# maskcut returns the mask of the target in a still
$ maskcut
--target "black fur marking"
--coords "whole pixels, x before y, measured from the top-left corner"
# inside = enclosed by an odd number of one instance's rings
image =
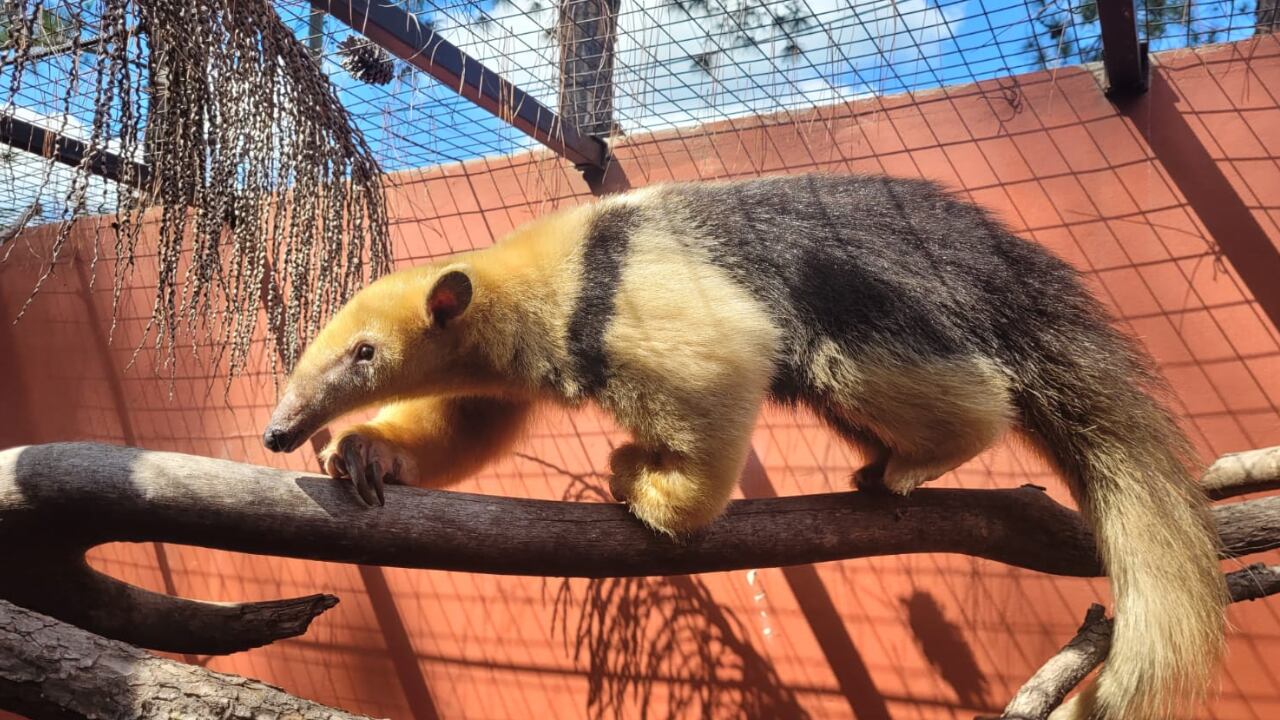
[[[604,336],[615,312],[615,301],[628,248],[631,230],[635,227],[637,210],[630,207],[613,207],[602,211],[592,222],[585,239],[580,293],[568,324],[568,346],[573,365],[573,374],[586,397],[596,395],[605,387],[609,376],[609,363],[604,344]]]

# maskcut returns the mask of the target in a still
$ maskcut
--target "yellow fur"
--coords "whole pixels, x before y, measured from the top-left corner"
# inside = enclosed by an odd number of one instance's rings
[[[635,514],[653,528],[674,536],[698,529],[716,518],[728,503],[746,460],[752,428],[769,386],[777,352],[778,333],[765,309],[722,272],[692,253],[673,246],[679,239],[641,232],[633,236],[629,265],[618,291],[615,314],[606,337],[615,382],[599,401],[633,436],[637,445],[622,447],[611,456],[614,495],[628,499]],[[682,289],[677,295],[670,292],[672,285]]]
[[[1093,525],[1115,597],[1114,628],[1106,665],[1096,681],[1054,712],[1051,720],[1163,720],[1201,703],[1222,657],[1224,642],[1223,611],[1227,601],[1216,550],[1218,541],[1204,504],[1198,501],[1201,490],[1188,480],[1181,495],[1165,496],[1155,506],[1139,488],[1160,472],[1171,478],[1186,471],[1170,463],[1170,454],[1158,445],[1147,444],[1147,449],[1104,448],[1093,457],[1107,479],[1105,487],[1095,487],[1083,510]]]
[[[371,444],[374,456],[384,468],[415,484],[430,487],[444,487],[470,476],[510,447],[520,435],[533,411],[533,403],[513,399],[482,397],[448,397],[428,396],[391,403],[384,407],[372,421],[351,427],[335,436],[320,455],[327,472],[334,474],[338,448],[351,437],[359,437]]]

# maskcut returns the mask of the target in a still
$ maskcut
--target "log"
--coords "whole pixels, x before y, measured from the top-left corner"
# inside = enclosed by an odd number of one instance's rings
[[[0,451],[0,589],[0,597],[109,637],[153,649],[206,654],[231,652],[298,633],[330,600],[315,597],[284,601],[279,615],[261,604],[232,605],[208,603],[151,593],[98,573],[83,563],[84,551],[106,542],[166,542],[251,553],[360,564],[538,576],[605,577],[678,574],[778,566],[907,553],[959,553],[1058,575],[1099,576],[1101,572],[1091,534],[1078,515],[1031,485],[1009,490],[920,489],[907,498],[852,492],[733,502],[725,517],[697,536],[677,544],[648,531],[619,504],[550,502],[404,487],[387,487],[385,508],[370,508],[361,503],[350,484],[315,475],[186,455],[90,443],[61,443]],[[1280,547],[1280,497],[1264,497],[1214,508],[1226,556],[1234,557]],[[1266,479],[1246,473],[1250,489]]]
[[[0,706],[34,718],[78,718],[104,720],[172,720],[224,720],[228,718],[292,718],[296,720],[352,720],[365,717],[297,698],[262,682],[212,671],[193,665],[157,657],[120,642],[103,638],[55,619],[0,600]]]

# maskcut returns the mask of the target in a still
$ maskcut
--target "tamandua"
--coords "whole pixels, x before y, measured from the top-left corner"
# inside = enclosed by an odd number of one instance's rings
[[[538,403],[598,404],[633,437],[610,455],[612,491],[649,527],[675,537],[711,523],[725,509],[746,459],[757,413],[765,400],[809,408],[866,457],[855,483],[904,494],[973,458],[1011,429],[1030,441],[1059,470],[1093,527],[1116,597],[1116,623],[1109,661],[1098,682],[1054,716],[1110,720],[1162,719],[1207,687],[1223,648],[1225,587],[1218,565],[1217,537],[1191,470],[1193,452],[1177,423],[1153,396],[1163,385],[1149,358],[1117,330],[1070,266],[1037,245],[1015,236],[984,211],[924,181],[874,176],[805,175],[734,181],[655,185],[551,214],[514,231],[494,246],[385,276],[358,293],[305,349],[263,436],[269,450],[290,452],[326,423],[359,407],[382,406],[375,419],[340,432],[321,455],[328,474],[352,479],[366,503],[382,502],[384,480],[440,487],[472,474],[514,444]]]

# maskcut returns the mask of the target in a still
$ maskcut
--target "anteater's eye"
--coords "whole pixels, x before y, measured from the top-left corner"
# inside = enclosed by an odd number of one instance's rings
[[[373,346],[366,343],[361,343],[356,349],[354,357],[357,361],[368,362],[374,358],[375,350]]]

